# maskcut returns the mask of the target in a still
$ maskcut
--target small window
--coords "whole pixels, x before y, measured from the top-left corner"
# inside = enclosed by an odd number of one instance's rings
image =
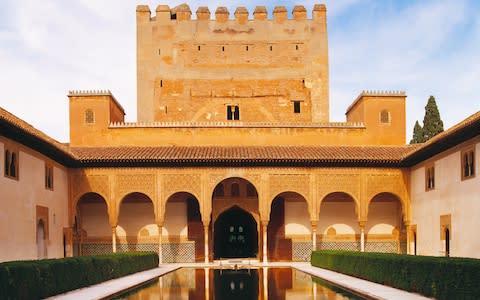
[[[249,46],[247,45],[246,47],[246,51],[249,51]]]
[[[475,175],[475,153],[473,148],[467,150],[462,152],[462,179],[466,179],[473,178]]]
[[[383,123],[390,123],[390,112],[387,110],[382,110],[380,114],[380,122]]]
[[[163,80],[160,80],[160,87],[163,87]]]
[[[295,113],[297,114],[301,112],[301,101],[293,101],[294,110],[294,114]]]
[[[231,188],[231,196],[234,197],[239,197],[240,195],[240,191],[239,184],[237,183],[232,183]]]
[[[227,120],[239,120],[239,106],[235,105],[227,105]]]
[[[200,51],[201,50],[201,46],[199,45],[198,44],[197,50]]]
[[[10,162],[10,152],[9,150],[5,150],[4,168],[4,174],[5,176],[9,176],[10,172],[9,170]]]
[[[87,109],[85,112],[85,123],[89,124],[93,124],[95,122],[94,113],[92,109]]]
[[[298,49],[299,51],[299,46],[298,45],[295,46],[297,51]]]
[[[271,44],[269,47],[270,52],[271,51],[273,51],[273,46]]]
[[[225,47],[223,45],[222,48],[222,52],[225,51]]]
[[[161,49],[158,49],[158,55],[161,55]]]
[[[425,187],[426,191],[433,190],[435,187],[435,170],[434,166],[430,166],[425,168]]]
[[[16,152],[7,149],[6,151],[5,149],[5,156],[4,163],[5,161],[4,171],[4,175],[9,178],[18,179],[18,156]]]
[[[218,184],[214,191],[214,197],[223,197],[224,195],[224,185],[222,184]]]
[[[54,179],[53,172],[53,167],[50,165],[45,164],[45,188],[51,190],[53,190],[53,177]]]

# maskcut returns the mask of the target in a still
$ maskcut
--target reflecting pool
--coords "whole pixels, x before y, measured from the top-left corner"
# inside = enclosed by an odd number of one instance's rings
[[[167,274],[121,296],[114,299],[183,299],[225,299],[229,300],[240,299],[244,300],[280,299],[365,299],[357,295],[351,293],[317,278],[292,268],[273,268],[241,269],[183,268]]]

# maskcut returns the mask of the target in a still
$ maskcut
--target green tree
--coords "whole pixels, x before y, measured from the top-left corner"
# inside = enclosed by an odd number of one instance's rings
[[[444,131],[443,126],[443,122],[441,119],[440,115],[434,96],[430,96],[428,100],[427,104],[425,108],[425,114],[423,122],[423,126],[422,130],[424,139],[425,142],[434,136]]]
[[[414,128],[412,139],[409,144],[422,143],[427,141],[434,136],[444,131],[443,126],[443,122],[441,119],[440,115],[434,96],[430,96],[427,103],[425,107],[425,113],[423,121],[423,128],[419,123],[417,119]]]
[[[422,128],[419,123],[417,119],[413,130],[413,136],[411,142],[410,140],[410,144],[423,143],[424,141],[423,136],[423,132]]]

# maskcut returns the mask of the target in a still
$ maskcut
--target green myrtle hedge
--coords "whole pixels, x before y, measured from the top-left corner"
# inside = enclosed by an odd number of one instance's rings
[[[126,252],[124,253],[114,253],[105,255],[73,257],[58,259],[31,260],[29,261],[15,261],[0,263],[0,299],[40,299],[95,284],[108,280],[124,276],[133,273],[157,267],[159,262],[157,253],[153,252]]]
[[[358,252],[326,250],[312,252],[311,263],[314,266],[331,270],[404,290],[421,294],[428,297],[433,297],[437,299],[480,299],[480,259],[402,255],[396,254]]]

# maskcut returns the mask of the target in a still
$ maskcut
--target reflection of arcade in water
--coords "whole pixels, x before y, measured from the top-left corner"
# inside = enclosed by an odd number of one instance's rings
[[[363,299],[312,277],[304,272],[289,267],[277,268],[264,267],[248,269],[237,268],[232,269],[224,269],[201,268],[195,269],[183,268],[160,277],[158,282],[141,289],[127,297],[123,296],[118,299],[199,299],[256,300],[279,299],[327,299],[332,300]]]
[[[255,269],[241,269],[237,270],[229,269],[216,269],[214,272],[214,277],[215,299],[258,299],[259,290],[258,271]]]

